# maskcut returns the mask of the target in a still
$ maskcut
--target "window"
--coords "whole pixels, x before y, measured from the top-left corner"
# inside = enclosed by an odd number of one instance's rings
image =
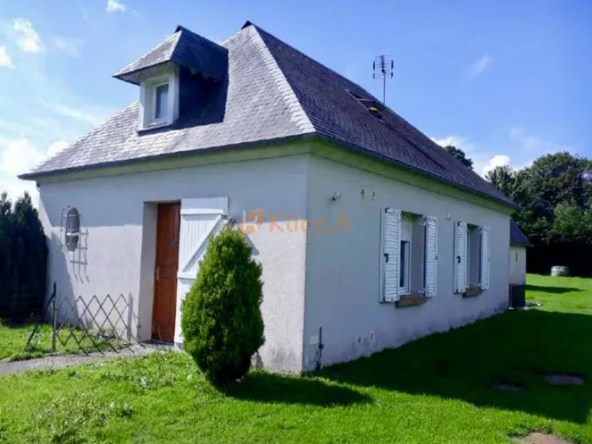
[[[168,83],[159,85],[154,88],[155,95],[154,120],[158,121],[167,118],[168,110],[168,99],[169,87]]]
[[[70,208],[66,214],[65,244],[67,251],[72,252],[76,250],[78,246],[79,242],[80,234],[80,216],[78,210],[75,208]]]
[[[409,294],[410,290],[409,285],[409,274],[410,268],[409,264],[410,252],[410,241],[400,241],[400,275],[399,280],[400,294]]]
[[[404,213],[398,210],[388,208],[383,211],[382,223],[381,274],[381,302],[397,302],[401,296],[412,295],[416,296],[421,295],[428,297],[435,296],[437,285],[437,226],[435,218],[409,213]]]
[[[490,270],[490,258],[489,229],[486,227],[482,227],[464,222],[457,222],[455,229],[455,255],[454,259],[455,275],[455,292],[463,294],[468,293],[474,294],[489,288]]]

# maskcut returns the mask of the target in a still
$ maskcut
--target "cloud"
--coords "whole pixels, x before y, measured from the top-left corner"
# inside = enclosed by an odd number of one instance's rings
[[[66,38],[58,36],[52,36],[51,43],[52,47],[67,54],[72,56],[76,56],[80,55],[80,51],[84,43],[83,40],[75,38]]]
[[[485,176],[489,172],[499,166],[503,166],[510,165],[510,157],[502,154],[498,154],[493,156],[482,168],[482,176]]]
[[[528,167],[539,157],[547,154],[565,151],[576,154],[575,147],[559,144],[528,132],[523,128],[518,126],[509,130],[505,139],[501,141],[496,141],[495,146],[504,146],[504,152],[489,149],[481,144],[476,145],[466,138],[455,135],[441,138],[431,137],[432,140],[442,146],[451,145],[463,150],[469,159],[473,160],[474,171],[483,176],[496,167],[500,166],[509,165],[515,170],[520,170]]]
[[[37,200],[37,191],[35,183],[18,179],[17,175],[28,171],[48,157],[54,155],[69,145],[67,141],[59,141],[52,144],[46,150],[35,147],[28,138],[24,136],[20,136],[13,139],[0,139],[0,193],[6,191],[11,199],[14,201],[26,191],[33,197],[35,203]]]
[[[115,12],[125,13],[127,9],[126,5],[117,0],[108,0],[106,10],[109,13],[117,13]]]
[[[42,52],[43,48],[40,36],[34,28],[31,21],[21,18],[16,18],[13,23],[13,30],[18,34],[17,43],[23,52],[34,53]]]
[[[470,68],[470,73],[475,76],[482,74],[485,70],[489,68],[493,62],[493,58],[490,55],[486,54],[472,64]]]
[[[4,67],[13,68],[15,67],[7,51],[5,46],[0,46],[0,67]]]
[[[66,148],[71,144],[67,141],[62,140],[54,143],[50,145],[47,151],[47,155],[48,157],[52,157],[54,156]]]

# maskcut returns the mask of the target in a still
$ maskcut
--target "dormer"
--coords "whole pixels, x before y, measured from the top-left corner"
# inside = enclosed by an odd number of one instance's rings
[[[181,105],[182,97],[191,102],[200,95],[200,90],[213,88],[226,77],[228,68],[228,54],[227,49],[184,28],[179,26],[169,38],[147,53],[115,74],[115,78],[140,86],[139,97],[140,102],[138,124],[139,131],[171,126],[179,119],[185,106]]]

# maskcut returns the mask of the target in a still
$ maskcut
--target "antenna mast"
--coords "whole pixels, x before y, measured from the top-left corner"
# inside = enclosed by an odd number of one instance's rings
[[[375,57],[373,64],[373,79],[383,79],[383,105],[387,106],[386,105],[386,82],[387,78],[393,78],[394,63],[391,57],[387,55],[380,55]]]

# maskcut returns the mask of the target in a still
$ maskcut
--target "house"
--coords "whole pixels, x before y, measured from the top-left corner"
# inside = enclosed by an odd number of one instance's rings
[[[138,100],[21,178],[37,181],[40,194],[40,216],[50,243],[49,278],[57,283],[59,300],[80,297],[99,300],[105,295],[125,295],[129,334],[139,341],[155,339],[181,344],[180,313],[182,302],[197,273],[209,236],[230,223],[244,233],[263,269],[264,299],[262,304],[266,342],[258,356],[260,364],[276,372],[298,372],[353,359],[430,334],[466,324],[507,309],[508,299],[511,201],[361,87],[319,63],[248,21],[241,30],[220,45],[180,27],[165,41],[114,75],[138,91]]]
[[[523,233],[514,221],[510,221],[510,285],[523,286],[526,284],[526,277],[527,249],[530,245],[527,237]]]

